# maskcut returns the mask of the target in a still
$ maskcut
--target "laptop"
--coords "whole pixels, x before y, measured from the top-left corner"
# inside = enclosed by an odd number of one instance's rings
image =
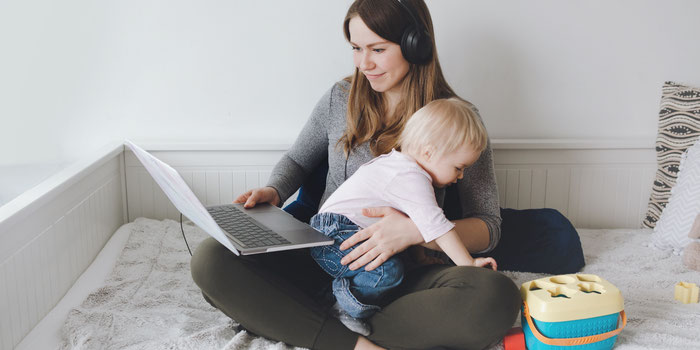
[[[334,244],[332,239],[327,237],[307,224],[300,221],[278,207],[266,203],[257,205],[253,208],[247,209],[243,208],[243,204],[236,203],[206,207],[200,202],[176,170],[127,139],[124,144],[130,148],[156,182],[179,211],[211,236],[237,255],[248,255]]]

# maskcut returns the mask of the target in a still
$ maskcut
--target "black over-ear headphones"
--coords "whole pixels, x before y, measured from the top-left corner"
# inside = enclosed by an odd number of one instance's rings
[[[402,53],[405,59],[409,62],[415,64],[425,64],[431,59],[433,46],[431,36],[423,26],[408,4],[401,0],[397,0],[399,4],[402,6],[412,19],[414,25],[409,25],[404,31],[400,44]]]

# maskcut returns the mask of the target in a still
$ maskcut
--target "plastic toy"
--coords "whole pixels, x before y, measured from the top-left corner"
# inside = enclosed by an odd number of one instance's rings
[[[525,340],[523,331],[521,327],[515,327],[508,331],[508,332],[504,338],[503,342],[504,346],[504,350],[526,350]]]
[[[588,274],[569,274],[543,278],[523,283],[520,290],[523,301],[522,322],[526,345],[529,350],[555,350],[565,346],[576,346],[576,350],[600,350],[612,348],[618,335],[626,325],[627,320],[624,310],[624,303],[621,293],[615,286],[596,275]],[[619,316],[622,322],[617,322]]]
[[[680,301],[685,304],[692,303],[698,303],[699,287],[694,283],[680,282],[675,285],[674,298]]]

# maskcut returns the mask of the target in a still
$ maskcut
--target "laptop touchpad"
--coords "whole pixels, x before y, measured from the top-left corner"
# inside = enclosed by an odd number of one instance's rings
[[[245,213],[269,228],[274,231],[278,231],[303,230],[311,228],[304,223],[299,221],[289,214],[280,209],[267,204],[261,204],[253,208],[247,209],[243,209]]]
[[[279,231],[287,231],[297,229],[305,229],[309,228],[307,225],[297,220],[291,216],[287,214],[279,212],[278,213],[270,212],[265,213],[251,213],[251,217],[255,219],[272,230]]]

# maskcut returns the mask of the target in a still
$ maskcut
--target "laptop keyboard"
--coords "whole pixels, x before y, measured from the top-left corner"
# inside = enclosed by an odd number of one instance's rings
[[[231,206],[220,206],[207,209],[220,227],[236,239],[241,242],[244,248],[253,248],[278,245],[287,244],[291,244],[287,239],[268,229],[263,227],[253,219],[236,208]]]

